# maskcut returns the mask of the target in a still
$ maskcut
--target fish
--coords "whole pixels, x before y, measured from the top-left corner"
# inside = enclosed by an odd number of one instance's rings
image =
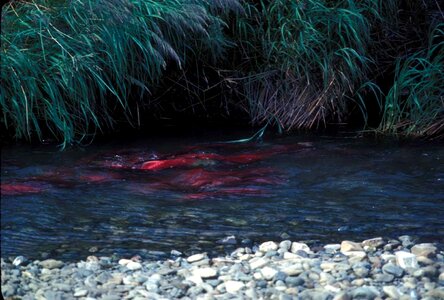
[[[37,193],[43,192],[43,188],[33,185],[21,183],[2,183],[0,186],[1,195],[8,195],[6,196],[19,195]]]

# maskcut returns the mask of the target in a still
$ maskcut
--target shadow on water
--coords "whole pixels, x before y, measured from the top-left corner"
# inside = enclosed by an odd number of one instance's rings
[[[420,241],[444,244],[444,163],[444,150],[442,145],[395,145],[362,139],[297,137],[266,138],[265,142],[240,145],[215,143],[227,139],[227,135],[212,134],[191,138],[159,138],[92,145],[86,149],[69,149],[62,153],[47,146],[35,147],[7,147],[2,150],[1,257],[23,255],[31,258],[54,257],[70,260],[84,259],[88,254],[128,256],[138,254],[144,257],[157,258],[168,255],[170,250],[175,249],[188,253],[207,251],[212,254],[221,254],[241,244],[246,239],[256,242],[285,239],[308,241],[313,244],[335,242],[345,239],[358,240],[377,236],[394,237],[405,234],[416,236]],[[225,245],[220,241],[231,234],[237,238],[237,245]],[[168,162],[168,167],[162,168],[156,161]]]

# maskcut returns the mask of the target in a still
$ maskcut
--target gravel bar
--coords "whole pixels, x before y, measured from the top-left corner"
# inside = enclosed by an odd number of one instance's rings
[[[359,242],[348,241],[311,248],[305,243],[286,240],[279,243],[270,241],[251,248],[247,247],[238,248],[229,256],[210,258],[205,252],[186,257],[176,250],[171,251],[171,258],[160,261],[146,261],[137,256],[129,259],[91,256],[77,263],[67,263],[52,259],[29,261],[23,256],[16,257],[12,262],[1,259],[1,289],[4,299],[104,299],[108,300],[119,299],[308,299],[324,300],[371,299],[444,299],[444,252],[431,243],[415,244],[410,236],[402,236],[396,239],[375,238]]]

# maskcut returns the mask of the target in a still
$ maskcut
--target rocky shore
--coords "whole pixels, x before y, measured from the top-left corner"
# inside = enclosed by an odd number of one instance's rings
[[[345,300],[350,299],[444,299],[444,252],[430,243],[414,244],[409,236],[403,236],[396,239],[375,238],[359,242],[343,241],[339,244],[329,244],[322,247],[310,247],[306,244],[287,240],[279,243],[270,241],[251,248],[245,247],[239,248],[229,256],[210,258],[204,252],[187,257],[173,249],[170,259],[162,261],[144,261],[139,257],[116,259],[108,257],[89,256],[86,260],[75,263],[66,263],[52,259],[29,261],[20,255],[11,262],[1,259],[1,290],[5,299],[104,299],[108,300],[121,299],[287,299]]]

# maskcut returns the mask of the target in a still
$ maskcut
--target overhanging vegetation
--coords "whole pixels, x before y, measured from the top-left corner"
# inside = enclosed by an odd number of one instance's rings
[[[40,139],[49,134],[66,144],[73,143],[112,127],[117,118],[123,118],[132,125],[143,123],[144,112],[151,109],[150,100],[175,79],[165,82],[165,74],[185,73],[191,68],[200,82],[187,78],[182,86],[191,90],[199,88],[201,80],[208,86],[218,86],[220,82],[226,82],[215,91],[226,97],[229,88],[232,105],[246,110],[253,124],[273,123],[285,130],[320,128],[330,123],[345,123],[357,109],[365,125],[369,119],[369,107],[380,107],[380,111],[373,116],[380,124],[377,130],[384,133],[436,138],[443,137],[444,126],[443,31],[444,17],[437,1],[364,0],[244,1],[167,0],[163,1],[133,0],[75,0],[69,1],[28,0],[8,2],[2,9],[1,62],[1,87],[0,104],[2,111],[1,124],[18,138]],[[217,75],[205,76],[205,70],[209,68]],[[191,100],[200,103],[199,96]]]

